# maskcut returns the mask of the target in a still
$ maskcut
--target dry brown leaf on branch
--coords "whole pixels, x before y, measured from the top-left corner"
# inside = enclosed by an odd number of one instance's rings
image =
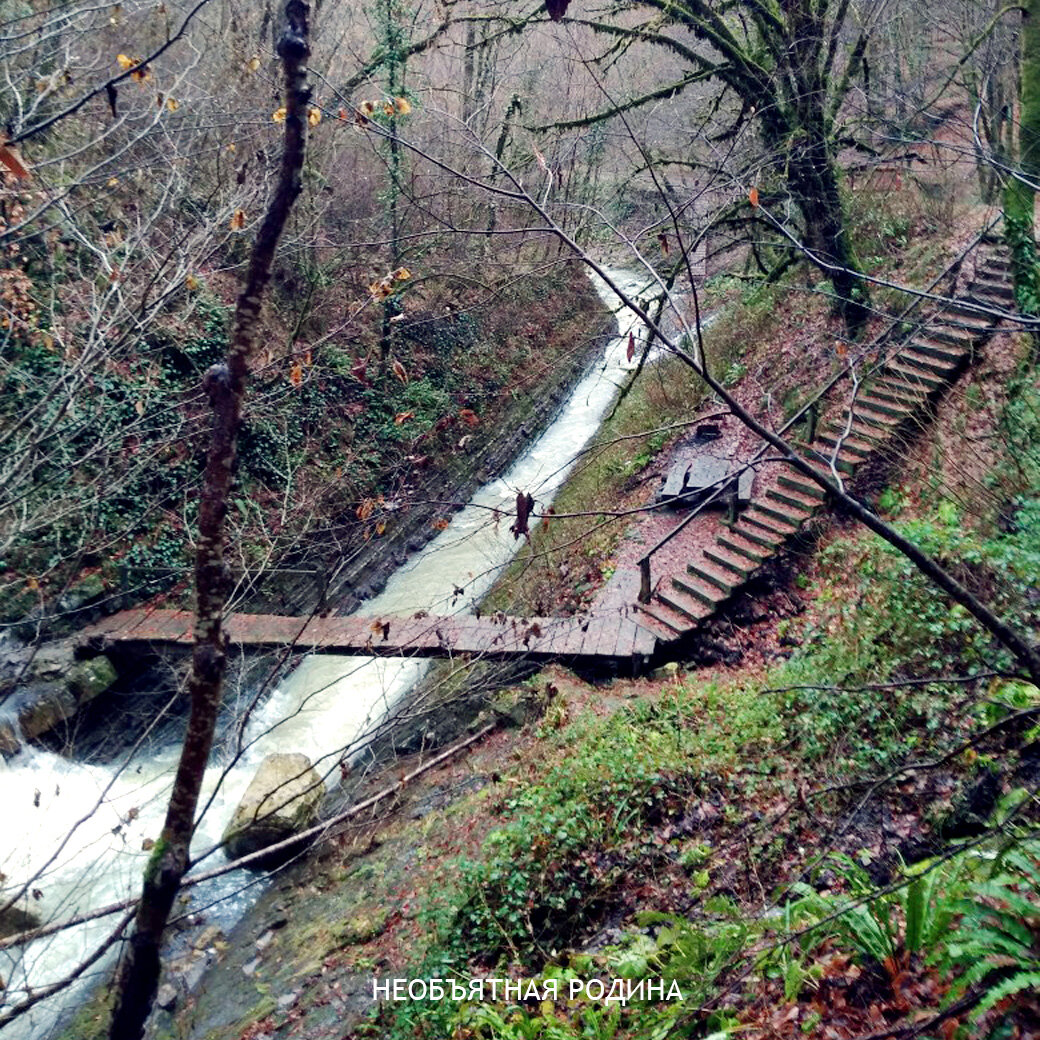
[[[0,147],[0,162],[17,178],[21,180],[28,180],[30,176],[29,170],[24,164],[18,151],[13,145],[3,144]]]
[[[522,534],[525,538],[529,537],[529,518],[534,508],[534,500],[530,493],[518,491],[516,502],[516,519],[510,530],[514,535],[514,539],[518,539]]]

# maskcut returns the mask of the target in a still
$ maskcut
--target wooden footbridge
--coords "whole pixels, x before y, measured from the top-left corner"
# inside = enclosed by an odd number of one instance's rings
[[[620,609],[578,617],[513,618],[502,614],[480,617],[464,615],[412,617],[366,616],[297,618],[274,615],[231,614],[225,624],[231,644],[258,650],[281,649],[291,645],[302,652],[391,657],[414,656],[441,658],[478,657],[487,660],[526,658],[541,662],[559,658],[597,660],[603,663],[649,659],[656,649],[657,637]],[[121,612],[91,627],[84,635],[93,642],[127,644],[191,644],[193,616],[189,611],[151,610],[147,607]]]
[[[640,669],[653,659],[677,652],[724,603],[733,597],[827,505],[824,491],[813,481],[784,464],[771,463],[758,470],[751,504],[732,525],[716,522],[717,532],[705,542],[703,528],[695,540],[693,525],[671,532],[654,550],[668,542],[668,550],[635,562],[623,562],[588,614],[574,617],[517,618],[504,615],[297,617],[233,614],[225,621],[231,644],[264,651],[291,646],[302,652],[365,656],[561,660],[577,664]],[[907,342],[895,347],[848,402],[824,414],[820,430],[804,453],[829,477],[837,470],[847,481],[871,463],[897,453],[996,327],[995,311],[1014,310],[1007,260],[993,253],[980,260],[961,300],[929,315]],[[193,619],[190,612],[142,608],[116,614],[85,630],[81,637],[97,649],[117,643],[129,650],[151,644],[191,644]]]

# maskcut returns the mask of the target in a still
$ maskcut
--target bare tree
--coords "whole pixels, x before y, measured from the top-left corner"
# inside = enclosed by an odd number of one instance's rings
[[[301,185],[310,93],[306,83],[305,63],[310,53],[310,6],[303,0],[287,0],[277,49],[285,70],[285,139],[278,182],[259,231],[236,309],[227,361],[208,370],[205,384],[215,419],[202,491],[195,572],[196,602],[195,642],[189,684],[191,713],[163,830],[149,861],[132,934],[119,974],[117,1000],[109,1035],[114,1040],[138,1040],[157,988],[160,967],[159,950],[167,920],[189,862],[189,849],[201,787],[217,721],[226,662],[226,648],[222,622],[229,582],[225,565],[225,525],[246,388],[263,293],[270,276],[275,249]]]

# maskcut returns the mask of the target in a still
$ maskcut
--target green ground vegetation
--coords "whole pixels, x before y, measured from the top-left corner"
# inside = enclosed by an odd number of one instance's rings
[[[380,364],[380,326],[365,312],[344,335],[321,338],[314,350],[272,346],[289,338],[293,298],[276,298],[265,321],[266,353],[257,368],[240,445],[238,478],[231,504],[232,566],[239,570],[300,566],[319,533],[343,554],[392,530],[398,517],[430,481],[451,488],[471,478],[475,458],[504,431],[520,426],[538,398],[554,393],[562,371],[579,370],[606,319],[605,311],[585,278],[568,279],[564,288],[550,274],[506,275],[484,289],[458,290],[455,279],[466,265],[458,260],[449,279],[430,279],[412,292],[403,288],[391,356]],[[31,458],[32,473],[23,495],[25,525],[10,537],[0,563],[0,616],[9,621],[89,580],[114,593],[129,586],[142,595],[185,588],[209,420],[200,378],[225,353],[230,312],[224,282],[196,280],[167,318],[155,322],[142,339],[114,349],[84,385],[70,410],[51,391],[71,359],[59,355],[44,326],[9,338],[0,382],[0,427],[11,429],[26,412],[42,413],[49,433]],[[23,286],[27,300],[50,291],[42,272],[38,285],[28,278]],[[343,291],[343,283],[327,277],[324,292]],[[363,303],[369,289],[354,284],[356,298]]]

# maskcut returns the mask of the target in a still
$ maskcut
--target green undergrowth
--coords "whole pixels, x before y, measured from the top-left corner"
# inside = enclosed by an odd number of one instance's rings
[[[1013,1014],[1040,972],[1040,915],[1016,913],[1040,894],[1037,848],[1022,825],[1037,815],[1034,796],[1020,786],[999,800],[996,813],[1005,826],[997,839],[948,846],[945,854],[908,869],[886,890],[865,868],[872,856],[855,843],[813,859],[813,833],[792,818],[777,827],[756,828],[750,821],[809,787],[833,791],[817,807],[840,816],[866,784],[923,757],[941,760],[975,733],[1040,706],[1040,694],[1030,683],[991,674],[1012,669],[1007,654],[892,550],[869,534],[839,535],[820,554],[811,611],[783,625],[797,648],[790,658],[749,679],[704,682],[692,674],[603,718],[586,714],[557,729],[548,716],[540,735],[549,766],[517,777],[500,807],[502,821],[477,855],[454,863],[452,893],[428,912],[433,945],[414,975],[677,980],[683,1002],[637,1001],[613,1008],[593,1002],[546,1001],[541,1007],[443,1001],[384,1005],[370,1034],[393,1037],[549,1038],[702,1036],[762,1027],[778,1000],[809,1000],[827,971],[872,972],[878,1001],[898,1000],[899,979],[912,975],[937,1010],[960,997],[972,984],[983,988],[981,1003],[954,1035],[969,1038],[978,1024]],[[899,526],[1017,625],[1034,633],[1040,625],[1035,603],[1040,545],[1040,510],[1035,494],[1024,487],[1002,512],[971,521],[941,499]],[[952,784],[1010,769],[1000,746],[950,760]],[[736,848],[754,864],[755,883],[739,883],[728,866]],[[942,834],[946,810],[936,809],[929,825]],[[1026,472],[1034,465],[1031,448],[1019,460]],[[762,916],[763,899],[782,911]]]
[[[299,566],[319,533],[333,532],[338,557],[393,532],[402,511],[434,473],[450,487],[470,479],[481,450],[526,420],[534,403],[554,392],[565,370],[579,371],[607,315],[588,281],[537,274],[505,277],[486,292],[460,290],[428,278],[401,304],[406,322],[394,325],[390,354],[381,358],[378,324],[371,307],[341,336],[319,337],[314,350],[289,350],[278,315],[292,302],[275,296],[263,327],[239,443],[237,476],[228,516],[233,571]],[[189,567],[209,418],[200,380],[227,350],[231,310],[221,299],[222,287],[199,280],[133,341],[121,342],[91,364],[73,409],[53,390],[76,357],[58,349],[44,324],[9,339],[0,388],[0,431],[15,431],[25,414],[39,414],[47,435],[22,475],[19,522],[7,525],[0,567],[0,620],[15,620],[91,575],[109,594],[131,589],[139,596],[180,589]],[[25,279],[26,298],[47,292],[42,274],[38,283]],[[340,291],[366,299],[367,287],[347,285]],[[451,510],[436,506],[431,525]]]
[[[827,758],[831,767],[882,770],[934,736],[947,722],[934,688],[926,683],[899,687],[899,681],[981,676],[1014,669],[1011,655],[979,626],[965,608],[951,602],[901,555],[872,534],[855,533],[832,541],[818,557],[823,579],[816,593],[817,610],[810,621],[783,626],[806,647],[784,668],[789,708],[796,719],[795,728],[807,760]],[[968,587],[1007,618],[1029,629],[1040,622],[1031,594],[1040,573],[1040,500],[1024,497],[1016,507],[1013,529],[982,538],[965,527],[963,515],[951,504],[943,501],[931,518],[896,523],[903,533],[956,573]],[[864,725],[872,736],[868,742],[861,739]],[[879,694],[889,684],[892,692]]]

